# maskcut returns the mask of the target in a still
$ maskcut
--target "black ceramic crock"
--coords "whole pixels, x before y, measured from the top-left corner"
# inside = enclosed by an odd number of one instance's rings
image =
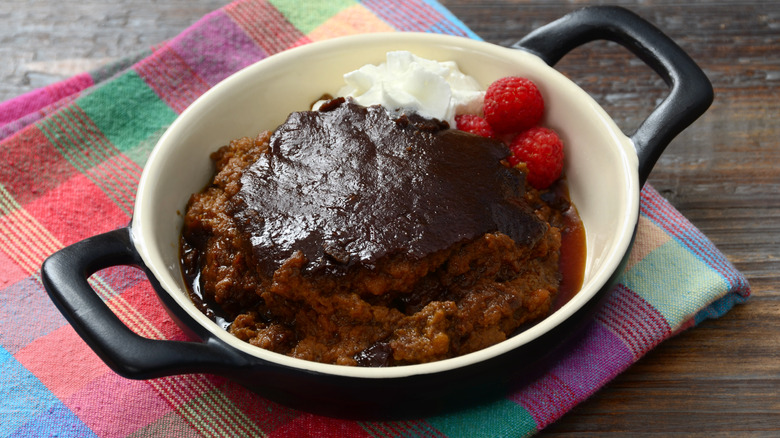
[[[591,294],[542,330],[518,344],[463,360],[398,370],[342,370],[306,362],[238,348],[191,312],[176,293],[158,280],[159,270],[143,254],[148,245],[135,217],[130,226],[81,241],[54,253],[42,266],[42,280],[52,300],[82,338],[115,372],[130,379],[146,379],[182,373],[210,373],[226,377],[271,399],[303,410],[342,417],[388,417],[427,415],[465,403],[478,403],[484,397],[497,397],[534,377],[575,341],[622,273],[635,230],[638,211],[638,192],[658,158],[670,141],[707,109],[712,100],[712,87],[705,75],[683,50],[655,27],[633,13],[619,7],[590,7],[573,12],[531,33],[510,48],[495,49],[499,58],[504,51],[525,52],[522,59],[538,57],[548,68],[573,49],[592,40],[611,40],[625,47],[658,73],[670,87],[669,94],[632,135],[626,136],[624,143],[635,148],[635,156],[627,160],[634,174],[627,178],[631,225],[620,239],[625,242],[610,270]],[[86,281],[96,271],[115,265],[132,265],[144,270],[168,313],[193,340],[188,342],[147,339],[134,333],[113,314]],[[400,38],[396,46],[403,47],[413,38],[412,47],[423,47],[429,37],[438,44],[430,53],[451,50],[454,56],[466,50],[473,51],[465,63],[487,47],[488,43],[447,40],[452,37],[387,35],[386,40]],[[260,74],[281,64],[295,66],[291,56],[281,54],[258,63],[264,65],[249,73]],[[228,88],[219,85],[200,100],[215,99]],[[316,59],[314,49],[303,46],[301,53]],[[387,48],[368,35],[383,55]],[[193,117],[197,109],[185,111],[181,118]],[[351,42],[339,50],[355,52]],[[603,232],[595,223],[589,233]],[[320,50],[327,52],[330,46],[325,42]],[[593,110],[599,118],[604,118],[599,109]],[[167,137],[156,148],[165,148]],[[558,129],[567,131],[564,121]],[[143,203],[139,198],[135,214]],[[576,113],[563,119],[576,119]],[[588,129],[584,122],[577,129]],[[591,178],[580,176],[584,183]],[[582,198],[581,205],[591,201]]]

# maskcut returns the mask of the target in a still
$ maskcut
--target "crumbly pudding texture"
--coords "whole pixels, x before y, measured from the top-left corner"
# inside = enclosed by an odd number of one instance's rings
[[[275,132],[263,132],[256,138],[238,138],[211,155],[217,169],[212,183],[188,202],[181,242],[182,267],[194,300],[207,315],[227,321],[229,332],[252,345],[302,359],[340,365],[387,366],[429,362],[466,354],[502,342],[520,327],[548,315],[559,286],[560,216],[570,206],[565,198],[526,187],[524,172],[505,163],[510,150],[500,141],[459,131],[437,120],[395,113],[380,106],[364,107],[342,98],[327,102],[319,111],[294,112]]]

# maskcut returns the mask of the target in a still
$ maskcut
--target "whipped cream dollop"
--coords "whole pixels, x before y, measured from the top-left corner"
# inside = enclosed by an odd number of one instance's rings
[[[422,116],[447,121],[451,127],[455,127],[455,114],[477,114],[481,111],[484,92],[476,80],[460,71],[456,63],[452,61],[441,62],[420,57],[408,51],[391,51],[386,54],[386,62],[377,65],[369,64],[344,75],[345,85],[337,92],[336,97],[351,97],[362,106],[381,105],[390,110],[407,110],[415,112]],[[321,102],[317,102],[313,108],[318,109]]]

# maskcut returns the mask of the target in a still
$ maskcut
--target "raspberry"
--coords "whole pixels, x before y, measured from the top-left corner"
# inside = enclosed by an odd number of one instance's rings
[[[547,188],[561,176],[564,158],[563,145],[559,137],[553,130],[542,127],[534,127],[518,134],[510,143],[511,155],[507,158],[512,167],[525,162],[527,173],[527,180],[530,185],[539,190]]]
[[[456,125],[457,129],[485,137],[493,138],[495,135],[491,127],[484,118],[476,115],[466,114],[455,116]]]
[[[504,77],[493,82],[486,91],[483,106],[485,118],[497,134],[504,134],[520,132],[538,124],[544,114],[544,102],[542,96],[537,87],[531,80],[519,77]]]

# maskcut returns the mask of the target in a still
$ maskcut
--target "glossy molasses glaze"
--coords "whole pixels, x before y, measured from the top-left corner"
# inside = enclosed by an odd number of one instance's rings
[[[490,232],[503,232],[521,246],[533,246],[548,226],[537,218],[524,201],[524,174],[501,163],[510,152],[502,142],[449,129],[447,123],[391,113],[379,106],[363,107],[341,98],[326,104],[320,111],[295,112],[272,134],[269,153],[264,154],[244,172],[233,210],[239,228],[250,237],[255,259],[262,270],[269,275],[297,251],[301,251],[307,262],[305,270],[314,273],[324,271],[335,275],[355,265],[371,266],[384,256],[400,254],[418,259]]]

